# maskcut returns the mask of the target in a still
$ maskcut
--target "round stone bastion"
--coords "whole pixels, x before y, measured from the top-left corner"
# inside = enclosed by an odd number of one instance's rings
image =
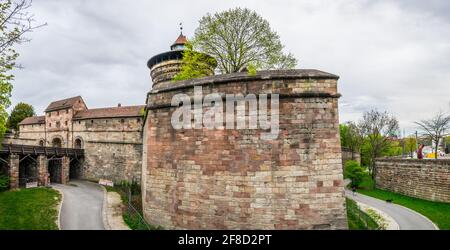
[[[317,70],[289,70],[260,71],[254,75],[244,72],[212,76],[190,80],[161,82],[148,93],[143,138],[143,158],[142,181],[143,210],[145,218],[150,224],[161,226],[166,229],[346,229],[347,225],[339,132],[337,76]],[[206,126],[194,111],[194,107],[199,107],[204,119],[209,111],[214,111],[215,128]],[[228,101],[229,97],[244,96],[245,109],[238,110],[239,102]],[[177,121],[185,120],[192,128],[173,125],[174,115]],[[256,97],[259,111],[253,112],[255,106],[250,97]],[[181,117],[179,110],[187,107],[187,115]],[[248,125],[254,120],[258,121],[257,127]],[[247,126],[243,126],[236,128],[243,120]],[[184,96],[185,103],[179,102],[180,96]],[[192,111],[185,105],[192,102]],[[220,110],[224,114],[220,121]],[[193,96],[201,92],[201,97]],[[263,102],[265,96],[268,102]]]

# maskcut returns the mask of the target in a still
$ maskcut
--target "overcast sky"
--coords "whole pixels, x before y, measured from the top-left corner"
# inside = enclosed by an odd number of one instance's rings
[[[94,0],[73,0],[69,1],[51,0],[34,0],[32,11],[39,22],[47,22],[48,26],[31,33],[32,42],[19,47],[20,56],[19,61],[25,68],[15,72],[16,78],[13,93],[13,105],[20,101],[32,104],[40,116],[51,101],[81,94],[89,108],[123,105],[143,104],[151,84],[146,62],[151,56],[168,50],[179,34],[178,23],[183,22],[184,32],[188,37],[192,36],[200,18],[207,13],[213,13],[235,7],[247,7],[256,11],[268,21],[273,29],[278,32],[287,51],[292,52],[299,61],[298,68],[309,68],[321,70],[339,75],[339,91],[343,96],[340,100],[340,121],[358,120],[364,111],[374,108],[388,111],[395,115],[408,133],[416,130],[413,121],[432,116],[435,109],[450,112],[450,0],[409,0],[389,1],[341,0],[243,1],[205,1]]]

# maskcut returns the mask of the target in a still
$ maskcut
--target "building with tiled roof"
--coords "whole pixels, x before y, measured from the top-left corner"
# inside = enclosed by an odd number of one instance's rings
[[[69,148],[82,148],[86,151],[84,159],[78,170],[70,170],[73,177],[96,180],[101,179],[108,179],[116,182],[140,180],[142,149],[142,122],[145,105],[127,106],[120,105],[113,107],[89,109],[81,96],[77,96],[51,102],[44,111],[46,115],[29,117],[20,122],[18,135],[14,138],[6,138],[7,142],[17,144]]]
[[[73,120],[93,119],[106,118],[116,118],[137,117],[141,115],[146,105],[139,105],[137,106],[126,106],[103,108],[91,109],[83,110],[78,112],[73,116]]]
[[[41,124],[45,124],[45,116],[34,116],[32,117],[28,117],[23,120],[18,124],[20,125],[24,125]]]
[[[87,108],[85,103],[81,96],[75,96],[77,97],[73,97],[61,100],[55,101],[50,103],[46,109],[45,112],[53,111],[70,108],[74,108],[78,110],[81,110]]]

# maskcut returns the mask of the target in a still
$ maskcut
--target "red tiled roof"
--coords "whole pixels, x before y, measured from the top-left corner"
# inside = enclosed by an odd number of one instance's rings
[[[45,112],[53,111],[63,109],[72,107],[78,100],[83,101],[81,96],[77,96],[75,97],[69,98],[52,102],[46,109]]]
[[[187,40],[186,36],[185,36],[181,33],[174,43],[173,45],[184,44],[188,43],[187,42]]]
[[[32,116],[34,117],[30,117],[26,118],[19,123],[19,125],[23,125],[40,124],[44,124],[45,122],[45,116]]]
[[[141,110],[146,107],[144,106],[146,105],[141,105],[137,106],[133,106],[113,107],[103,108],[91,109],[79,111],[74,115],[73,120],[91,119],[100,118],[104,118],[127,117],[137,117],[142,116]]]

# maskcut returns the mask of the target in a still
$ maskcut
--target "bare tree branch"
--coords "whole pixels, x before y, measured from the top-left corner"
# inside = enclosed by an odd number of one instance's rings
[[[360,133],[367,139],[369,146],[370,163],[369,167],[369,171],[374,179],[375,176],[375,159],[381,156],[382,152],[389,146],[389,139],[395,136],[399,128],[397,119],[386,112],[380,112],[376,110],[370,110],[372,111],[365,112],[362,120],[358,123],[358,127],[361,132]]]
[[[434,144],[435,148],[434,147],[435,153],[435,159],[439,158],[438,157],[439,142],[446,136],[445,134],[445,130],[450,128],[450,115],[447,115],[442,112],[438,112],[435,116],[428,120],[422,120],[414,123],[420,128],[420,129],[423,133],[423,135],[428,136]]]

